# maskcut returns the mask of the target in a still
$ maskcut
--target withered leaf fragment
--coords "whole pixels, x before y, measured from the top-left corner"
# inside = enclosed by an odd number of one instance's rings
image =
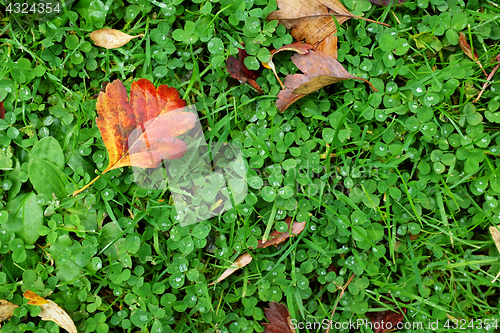
[[[186,106],[186,102],[180,99],[178,91],[165,85],[161,85],[156,89],[152,83],[145,79],[140,79],[132,83],[129,102],[125,87],[121,81],[117,80],[107,85],[105,93],[100,93],[97,102],[97,112],[99,116],[96,121],[109,155],[109,165],[102,173],[124,166],[133,166],[143,168],[157,168],[162,161],[181,158],[187,150],[187,143],[175,138],[195,127],[196,115],[190,112],[179,111]],[[75,195],[82,191],[99,178],[97,177],[83,188],[73,193]]]
[[[7,320],[11,317],[12,317],[14,309],[18,307],[18,305],[12,303],[6,300],[0,300],[0,322],[6,320]],[[0,326],[1,328],[1,324]]]
[[[336,58],[336,38],[334,36],[337,31],[332,15],[334,15],[340,25],[351,18],[361,19],[389,26],[385,24],[351,14],[338,0],[277,0],[279,10],[272,12],[267,16],[267,20],[277,20],[288,29],[292,29],[291,34],[296,40],[304,40],[309,44],[313,45],[313,48],[324,51],[331,56]],[[331,47],[334,43],[335,47]]]
[[[264,242],[259,239],[257,248],[264,248],[272,245],[276,246],[284,241],[290,237],[290,231],[283,232],[279,232],[275,230],[275,231],[270,234],[270,239]],[[304,230],[306,223],[305,221],[300,223],[295,221],[292,224],[292,218],[288,216],[285,222],[290,230],[291,226],[291,231],[292,237],[298,235]]]
[[[136,36],[131,36],[118,30],[108,28],[104,28],[92,32],[89,36],[94,41],[97,46],[103,47],[107,49],[112,49],[120,47],[126,44],[131,40],[138,37],[144,37],[144,35],[140,34]]]
[[[4,119],[5,117],[5,109],[3,104],[3,100],[1,103],[0,101],[0,119]]]
[[[287,75],[285,79],[285,84],[287,88],[279,92],[276,104],[279,110],[283,112],[293,103],[304,96],[321,88],[327,85],[342,81],[348,79],[358,79],[366,82],[371,86],[374,91],[378,91],[368,80],[349,74],[337,60],[322,52],[310,50],[308,54],[295,54],[291,59],[293,62],[304,74],[299,74]]]
[[[67,331],[71,333],[77,333],[77,330],[73,321],[71,318],[61,307],[51,300],[45,299],[33,292],[28,290],[22,295],[29,300],[27,304],[34,305],[42,307],[39,315],[43,320],[50,321],[54,321],[58,325]]]
[[[252,260],[252,256],[248,253],[244,253],[236,259],[230,267],[224,271],[224,272],[216,281],[209,284],[207,285],[210,286],[220,282],[229,276],[237,270],[244,267],[249,264]]]
[[[230,73],[231,77],[238,80],[241,84],[248,83],[260,94],[263,92],[260,87],[255,81],[260,75],[258,71],[250,70],[246,67],[244,63],[244,59],[248,56],[247,52],[243,49],[238,49],[238,58],[231,56],[228,57],[226,63],[226,70]]]
[[[486,77],[488,75],[482,66],[482,64],[480,63],[478,54],[476,50],[472,50],[471,46],[468,43],[464,34],[461,32],[459,36],[459,44],[461,48],[468,57],[477,63],[482,70]]]
[[[265,323],[261,324],[265,327],[263,333],[296,333],[295,329],[292,328],[290,324],[291,318],[288,310],[286,306],[280,303],[274,302],[269,303],[269,308],[265,308],[264,311],[266,317],[269,323]]]

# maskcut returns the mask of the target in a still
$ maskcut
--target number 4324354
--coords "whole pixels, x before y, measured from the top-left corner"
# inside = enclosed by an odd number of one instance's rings
[[[7,5],[6,12],[18,14],[19,13],[27,14],[31,13],[48,14],[54,12],[60,13],[60,7],[58,2],[54,7],[52,3],[44,3],[42,2],[40,3],[31,4],[27,3],[10,3]]]

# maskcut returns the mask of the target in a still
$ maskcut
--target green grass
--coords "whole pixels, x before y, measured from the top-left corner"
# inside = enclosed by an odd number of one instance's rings
[[[295,41],[285,27],[262,19],[278,8],[274,1],[84,0],[60,4],[61,13],[54,16],[7,13],[5,4],[0,5],[0,97],[6,112],[0,125],[0,298],[19,305],[11,319],[2,322],[2,332],[57,332],[57,324],[37,318],[39,310],[21,296],[28,289],[59,304],[70,314],[79,332],[262,332],[265,309],[272,300],[286,305],[296,322],[319,322],[329,319],[337,301],[333,322],[368,320],[367,313],[406,308],[404,323],[440,322],[436,332],[453,332],[454,320],[468,332],[494,332],[498,328],[485,329],[485,319],[492,325],[499,319],[500,255],[487,229],[500,223],[500,136],[500,74],[496,74],[478,102],[473,102],[487,79],[479,66],[464,54],[457,42],[461,31],[476,51],[487,74],[497,65],[495,58],[500,52],[500,6],[493,1],[426,0],[410,1],[392,8],[377,7],[364,0],[344,0],[345,7],[356,15],[388,23],[392,28],[352,19],[339,26],[338,61],[352,74],[369,80],[379,91],[358,80],[346,80],[305,96],[280,114],[274,103],[281,88],[273,73],[259,64],[269,59],[270,50]],[[142,189],[133,179],[132,167],[125,167],[102,174],[110,159],[96,123],[96,95],[105,81],[122,80],[127,88],[140,77],[176,88],[184,100],[198,111],[205,139],[210,144],[230,143],[241,147],[249,191],[242,203],[222,214],[186,227],[179,224],[170,189]],[[258,80],[263,95],[231,78],[224,65],[228,55],[236,56],[242,44],[250,56],[244,60],[248,68],[261,71]],[[134,35],[145,34],[118,49],[109,50],[95,46],[88,34],[106,26]],[[286,217],[307,222],[304,232],[276,247],[256,249],[257,241],[286,228]],[[245,250],[254,257],[251,263],[214,286],[208,286]],[[291,52],[281,52],[272,57],[280,78],[299,72],[290,59]],[[69,195],[98,175],[102,177],[77,197]],[[404,329],[400,332],[429,332],[425,329]],[[321,332],[313,327],[299,332]],[[199,203],[213,208],[215,201]]]

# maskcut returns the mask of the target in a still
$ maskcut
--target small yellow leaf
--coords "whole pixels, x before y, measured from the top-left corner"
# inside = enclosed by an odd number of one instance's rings
[[[216,282],[213,282],[208,285],[209,286],[213,285],[220,282],[226,278],[237,270],[244,267],[249,264],[252,260],[252,256],[248,253],[245,253],[239,257],[234,261],[233,265],[229,268],[218,278]]]
[[[16,305],[6,300],[0,300],[0,322],[6,320],[7,320],[11,317],[12,317],[14,309],[18,307],[18,305]]]
[[[100,46],[108,49],[112,49],[120,47],[124,45],[133,39],[138,37],[142,37],[145,35],[141,34],[135,36],[131,36],[127,34],[120,31],[113,29],[106,28],[100,29],[95,31],[90,34],[90,38],[94,41],[97,46]]]
[[[54,321],[58,325],[70,333],[77,333],[76,326],[71,318],[61,307],[51,300],[45,299],[35,293],[28,290],[22,295],[29,300],[28,304],[40,306],[41,310],[39,315],[43,320],[50,321]]]

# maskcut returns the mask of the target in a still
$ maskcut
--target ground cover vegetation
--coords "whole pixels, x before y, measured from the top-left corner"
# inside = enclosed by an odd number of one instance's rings
[[[500,6],[496,1],[429,0],[405,1],[391,6],[390,1],[342,0],[349,17],[325,11],[330,29],[321,39],[310,33],[297,38],[296,26],[278,14],[283,1],[253,0],[83,0],[46,3],[38,13],[8,0],[0,5],[0,320],[2,332],[126,332],[256,332],[276,330],[279,323],[304,323],[299,332],[323,332],[317,323],[331,318],[334,324],[360,320],[411,323],[400,332],[497,331],[499,318],[500,226],[500,86],[498,68],[500,49]],[[107,169],[113,162],[97,123],[99,94],[104,95],[107,83],[122,81],[128,95],[137,79],[174,88],[185,103],[197,110],[207,143],[230,143],[241,148],[248,193],[240,204],[214,217],[185,227],[178,221],[170,190],[139,187],[128,165]],[[190,183],[204,196],[205,213],[216,206],[216,194],[225,190],[217,178]],[[102,28],[113,28],[136,38],[115,35],[116,48],[106,48],[92,40],[90,34]],[[306,60],[318,55],[327,54],[331,73],[316,73],[318,63]],[[384,332],[362,326],[357,329],[330,327],[330,332]],[[60,306],[70,317],[47,318]],[[292,46],[278,52],[272,51],[297,41],[309,43],[307,47]],[[338,80],[339,66],[350,76]],[[272,239],[275,246],[264,246],[264,239]],[[72,196],[99,175],[94,183]],[[178,168],[166,170],[175,177]],[[429,321],[440,325],[429,329]]]

